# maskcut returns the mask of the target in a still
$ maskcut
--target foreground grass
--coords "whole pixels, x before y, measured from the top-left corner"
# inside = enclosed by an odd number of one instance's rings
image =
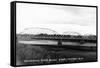
[[[96,51],[88,51],[76,50],[78,49],[74,50],[76,49],[64,48],[66,47],[63,48],[59,47],[47,46],[43,46],[28,44],[23,44],[17,43],[16,51],[17,49],[16,53],[17,57],[16,59],[17,61],[17,65],[26,65],[39,64],[43,64],[56,63],[60,63],[64,62],[62,63],[78,62],[94,61],[96,61]],[[56,59],[58,60],[56,61],[48,62],[24,62],[24,60],[41,60],[42,59]],[[73,60],[75,61],[71,60],[63,61],[62,62],[58,61],[60,58],[61,59],[70,59],[71,58],[83,58],[80,60]]]

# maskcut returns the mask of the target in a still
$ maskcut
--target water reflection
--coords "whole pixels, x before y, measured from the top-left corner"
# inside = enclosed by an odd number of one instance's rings
[[[48,45],[58,45],[58,41],[46,40],[33,40],[31,41],[18,41],[18,43],[27,44],[40,44],[43,45],[41,44]],[[96,46],[96,43],[87,43],[81,44],[78,42],[63,42],[62,40],[62,45],[66,45],[79,46]]]

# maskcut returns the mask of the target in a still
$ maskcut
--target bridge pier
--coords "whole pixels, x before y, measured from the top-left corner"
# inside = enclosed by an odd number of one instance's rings
[[[62,40],[58,40],[58,46],[62,46]]]

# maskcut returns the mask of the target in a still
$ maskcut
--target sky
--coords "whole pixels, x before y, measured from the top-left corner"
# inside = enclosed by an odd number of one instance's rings
[[[50,5],[34,4],[18,3],[17,4],[17,16],[16,23],[17,29],[17,33],[19,33],[24,32],[22,31],[28,28],[36,28],[34,27],[47,28],[55,31],[59,34],[62,34],[67,32],[69,31],[73,32],[77,32],[81,34],[82,35],[87,34],[91,34],[96,35],[96,8],[94,7],[82,7],[70,6],[66,6]],[[35,33],[34,29],[32,32]],[[42,32],[41,30],[40,32]]]

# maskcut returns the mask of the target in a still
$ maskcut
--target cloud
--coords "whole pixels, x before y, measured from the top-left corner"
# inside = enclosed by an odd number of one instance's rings
[[[81,7],[67,6],[46,5],[28,4],[22,4],[18,3],[17,6],[17,31],[18,33],[22,31],[20,30],[24,30],[25,28],[34,27],[38,27],[40,25],[41,25],[40,27],[44,27],[45,29],[45,27],[56,30],[60,32],[63,32],[64,30],[65,29],[68,30],[66,29],[70,30],[69,29],[77,32],[82,31],[79,33],[84,33],[82,34],[89,32],[93,34],[96,34],[96,8],[85,7]],[[79,29],[81,30],[76,30],[76,28]],[[65,28],[63,29],[61,28]]]

